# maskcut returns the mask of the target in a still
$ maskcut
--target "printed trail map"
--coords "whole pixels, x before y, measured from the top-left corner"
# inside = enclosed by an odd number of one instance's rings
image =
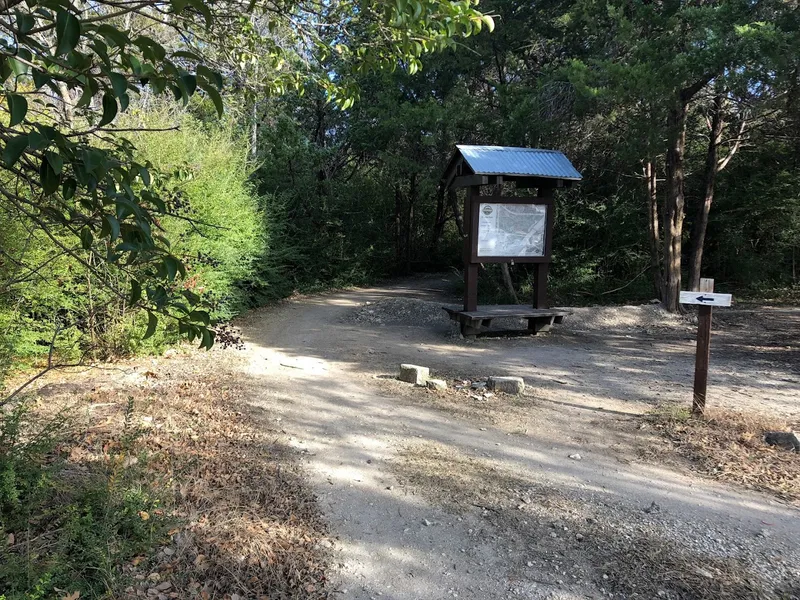
[[[544,256],[547,207],[543,205],[489,203],[480,203],[478,215],[478,246],[477,253],[479,257],[531,257]]]

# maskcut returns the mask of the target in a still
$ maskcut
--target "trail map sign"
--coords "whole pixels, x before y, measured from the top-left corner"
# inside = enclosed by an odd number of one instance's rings
[[[477,257],[540,257],[545,255],[545,238],[547,222],[547,205],[498,203],[480,203],[478,213],[478,230]]]

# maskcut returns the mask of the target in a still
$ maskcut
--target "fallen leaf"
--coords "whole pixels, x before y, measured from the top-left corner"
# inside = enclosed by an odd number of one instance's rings
[[[147,521],[150,517],[149,513],[145,511],[140,511],[139,510],[138,515],[143,521]]]
[[[80,591],[76,591],[63,597],[62,598],[61,600],[78,600],[80,597]]]

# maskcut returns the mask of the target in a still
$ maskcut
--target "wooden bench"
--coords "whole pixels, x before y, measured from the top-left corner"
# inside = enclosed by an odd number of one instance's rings
[[[567,311],[550,309],[536,309],[528,306],[518,305],[495,305],[493,306],[480,306],[474,311],[465,311],[445,306],[441,307],[449,314],[450,319],[459,323],[462,335],[467,336],[475,336],[479,334],[487,333],[491,325],[491,320],[499,318],[510,318],[527,319],[528,325],[526,333],[534,334],[549,331],[553,324],[560,323],[571,313]]]

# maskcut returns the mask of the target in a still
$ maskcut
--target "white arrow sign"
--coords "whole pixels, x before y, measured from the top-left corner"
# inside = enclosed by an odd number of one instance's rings
[[[680,291],[680,304],[708,305],[707,306],[727,307],[731,306],[732,300],[732,295],[730,294],[690,291]]]

